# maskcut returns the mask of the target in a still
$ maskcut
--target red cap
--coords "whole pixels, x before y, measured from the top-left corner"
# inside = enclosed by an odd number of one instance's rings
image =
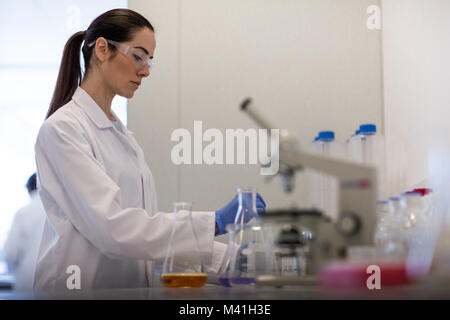
[[[428,188],[418,188],[413,190],[414,192],[418,192],[422,195],[420,196],[424,196],[431,193],[432,191],[432,189]]]

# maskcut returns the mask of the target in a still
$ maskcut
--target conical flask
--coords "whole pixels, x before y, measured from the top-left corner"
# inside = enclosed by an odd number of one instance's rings
[[[219,279],[222,285],[226,286],[249,285],[254,284],[257,276],[268,273],[267,262],[268,256],[266,242],[264,231],[258,219],[250,220],[258,216],[256,205],[256,189],[252,187],[237,188],[239,205],[234,223],[226,227],[229,234],[229,249],[228,258],[229,264],[227,269]]]
[[[161,282],[166,287],[203,287],[207,280],[207,275],[203,263],[197,235],[192,220],[192,204],[188,202],[176,202],[174,205],[174,218],[173,225],[161,275]]]
[[[238,209],[235,218],[234,224],[238,224],[242,226],[248,221],[257,216],[256,199],[256,188],[252,187],[243,187],[237,189],[238,199]]]

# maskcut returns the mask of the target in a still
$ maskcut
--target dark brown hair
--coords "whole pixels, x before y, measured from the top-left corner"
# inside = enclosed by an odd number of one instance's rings
[[[88,44],[94,42],[100,37],[119,42],[126,42],[132,40],[135,32],[143,28],[147,28],[154,32],[154,28],[148,20],[137,12],[127,9],[114,9],[104,13],[95,19],[90,25],[86,31],[81,31],[76,33],[70,37],[65,46],[57,80],[56,85],[46,118],[50,117],[55,111],[70,101],[77,87],[81,84],[82,78],[80,62],[80,49],[82,51],[85,65],[85,76],[89,70],[89,66],[94,46],[89,47]],[[113,46],[109,46],[113,52],[117,49]],[[81,49],[82,42],[84,41],[84,45]]]

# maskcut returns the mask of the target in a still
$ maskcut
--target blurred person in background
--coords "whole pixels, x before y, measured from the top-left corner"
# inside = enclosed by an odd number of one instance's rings
[[[32,291],[35,267],[46,215],[37,190],[36,172],[27,180],[26,187],[30,196],[30,201],[28,205],[18,210],[14,217],[12,225],[3,249],[9,272],[14,275],[15,281],[14,289],[21,292]]]

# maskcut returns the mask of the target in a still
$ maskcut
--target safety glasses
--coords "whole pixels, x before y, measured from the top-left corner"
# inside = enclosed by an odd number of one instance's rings
[[[154,63],[153,59],[144,53],[142,49],[130,47],[129,45],[125,45],[115,41],[106,39],[108,43],[112,45],[117,48],[117,50],[127,56],[132,62],[138,70],[142,69],[146,66],[151,70]],[[88,48],[95,44],[95,41],[88,44]]]

